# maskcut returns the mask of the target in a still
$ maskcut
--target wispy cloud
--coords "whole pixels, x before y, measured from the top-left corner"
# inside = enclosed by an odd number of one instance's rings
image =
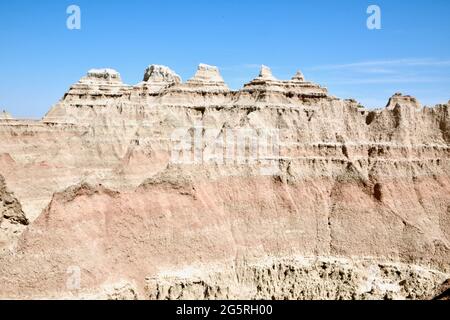
[[[450,79],[448,67],[450,67],[450,59],[445,60],[432,58],[406,58],[402,59],[377,60],[340,64],[332,64],[315,66],[308,68],[309,70],[324,73],[326,78],[327,85],[353,85],[376,84],[403,84],[450,83]]]
[[[360,70],[364,70],[368,72],[379,69],[386,71],[391,69],[385,69],[387,68],[415,67],[413,66],[421,67],[450,67],[450,60],[440,60],[429,58],[423,58],[419,59],[411,58],[406,59],[380,60],[367,61],[355,62],[356,63],[337,64],[321,65],[308,68],[308,70],[341,70],[345,69]]]
[[[359,67],[352,70],[353,71],[357,73],[379,74],[394,74],[398,72],[396,70],[380,67]]]
[[[450,82],[450,77],[444,78],[446,77],[381,77],[377,78],[366,78],[358,79],[360,78],[349,79],[345,79],[331,80],[326,83],[332,85],[348,85],[371,84],[393,84],[424,83],[446,83]]]

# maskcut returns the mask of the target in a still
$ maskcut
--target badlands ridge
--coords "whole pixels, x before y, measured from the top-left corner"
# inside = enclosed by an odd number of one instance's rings
[[[450,273],[450,126],[449,103],[425,108],[413,97],[395,93],[383,109],[369,111],[353,100],[344,100],[331,96],[325,88],[305,80],[300,71],[290,80],[277,80],[264,65],[259,75],[238,91],[229,90],[216,67],[201,64],[193,77],[185,82],[168,67],[155,65],[146,68],[142,83],[131,86],[122,83],[119,73],[110,69],[92,70],[69,89],[62,99],[39,121],[13,119],[7,112],[0,115],[0,298],[193,299],[424,299],[447,296]],[[253,153],[248,140],[261,138],[267,132],[272,132],[272,154]],[[183,139],[174,141],[174,133],[181,130]],[[174,149],[181,157],[182,161],[174,161]],[[251,132],[250,137],[241,137],[242,132]]]

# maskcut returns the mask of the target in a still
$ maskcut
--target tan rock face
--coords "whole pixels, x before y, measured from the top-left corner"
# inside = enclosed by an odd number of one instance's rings
[[[301,71],[297,71],[295,75],[293,76],[292,81],[304,82],[302,81],[306,80],[304,78],[304,76]]]
[[[260,73],[258,78],[268,80],[276,80],[274,76],[273,77],[272,72],[270,68],[264,65],[262,65],[260,71]]]
[[[193,78],[188,81],[188,83],[204,82],[207,83],[211,82],[214,83],[218,82],[219,83],[224,83],[223,79],[221,76],[217,67],[204,64],[200,64],[196,73]]]
[[[228,86],[225,83],[217,67],[204,64],[200,64],[195,75],[190,79],[186,83],[186,88],[202,91],[215,92],[228,92],[229,90]]]
[[[390,98],[388,103],[386,107],[387,109],[392,110],[397,107],[409,107],[413,109],[420,110],[421,106],[419,102],[413,97],[406,95],[407,96],[400,94],[402,93],[396,93]]]
[[[314,98],[326,98],[333,99],[328,94],[327,89],[313,83],[305,81],[303,74],[298,71],[291,80],[279,80],[274,77],[269,67],[263,65],[257,78],[244,85],[244,87],[240,92],[240,100],[242,100],[250,94],[249,103],[262,102],[272,104],[297,104],[301,103],[299,100],[307,99],[313,102]]]
[[[230,91],[216,67],[200,65],[194,77],[184,83],[170,68],[152,65],[145,72],[144,81],[135,86],[123,85],[117,72],[106,70],[91,72],[72,87],[41,121],[0,120],[0,171],[9,190],[2,192],[17,200],[8,206],[21,228],[12,236],[4,237],[5,249],[0,256],[0,297],[65,297],[180,299],[188,298],[325,299],[420,299],[435,296],[450,273],[450,117],[448,104],[424,108],[412,97],[395,94],[383,110],[366,110],[353,100],[341,100],[329,95],[325,88],[310,82],[299,72],[290,80],[277,80],[265,66],[259,75],[238,91]],[[271,154],[259,146],[269,132]],[[256,150],[251,141],[259,141]]]
[[[19,202],[11,192],[7,189],[4,178],[0,174],[0,253],[6,248],[13,243],[14,240],[29,222],[25,215]]]
[[[149,92],[157,93],[163,89],[181,83],[181,77],[179,76],[173,71],[169,68],[165,66],[157,65],[150,65],[146,70],[144,76],[143,82],[137,86],[143,86]]]
[[[11,192],[7,188],[3,176],[0,175],[0,196],[1,210],[2,214],[0,216],[0,224],[3,219],[9,220],[15,223],[28,224],[27,218],[25,216],[23,212],[20,204]]]

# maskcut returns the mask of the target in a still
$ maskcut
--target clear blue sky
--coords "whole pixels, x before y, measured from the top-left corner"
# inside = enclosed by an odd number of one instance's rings
[[[276,77],[283,79],[289,78],[300,68],[307,78],[327,86],[332,94],[345,98],[354,97],[368,107],[383,107],[389,96],[398,91],[416,96],[424,104],[447,102],[450,97],[450,0],[373,0],[311,1],[291,0],[195,0],[183,1],[55,0],[1,0],[0,7],[0,106],[18,117],[40,117],[63,96],[64,92],[91,68],[106,67],[118,69],[125,83],[134,84],[141,81],[145,67],[150,64],[164,64],[172,68],[186,80],[193,75],[197,66],[201,62],[219,66],[225,81],[235,90],[257,75],[259,63],[271,66]],[[369,30],[366,26],[367,8],[371,3],[381,7],[382,30]],[[81,30],[68,30],[66,7],[76,3],[81,9]]]

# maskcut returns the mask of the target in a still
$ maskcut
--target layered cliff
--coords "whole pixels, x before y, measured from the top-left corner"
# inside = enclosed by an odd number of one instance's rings
[[[289,80],[277,80],[264,65],[259,75],[238,91],[229,90],[216,67],[201,64],[193,77],[185,82],[168,67],[153,65],[146,69],[142,82],[134,86],[124,85],[116,71],[108,69],[92,70],[69,90],[41,121],[0,120],[0,171],[31,223],[19,236],[10,239],[10,249],[0,257],[1,297],[30,297],[221,298],[361,299],[372,298],[429,298],[450,276],[450,126],[449,103],[425,108],[413,97],[394,94],[384,109],[368,110],[353,100],[344,100],[331,96],[325,88],[307,81],[299,71]],[[75,266],[80,269],[80,286],[75,290],[67,285],[67,270]]]

